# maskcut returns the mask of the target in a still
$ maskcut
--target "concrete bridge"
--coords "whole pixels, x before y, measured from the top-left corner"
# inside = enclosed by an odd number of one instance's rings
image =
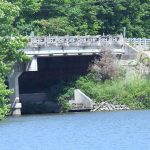
[[[88,68],[88,64],[94,59],[96,55],[100,54],[105,47],[110,48],[115,55],[122,55],[122,59],[134,59],[137,53],[136,50],[126,43],[125,43],[122,35],[112,36],[108,35],[98,36],[100,35],[96,36],[41,36],[43,37],[35,36],[31,36],[28,45],[23,49],[21,49],[25,54],[31,57],[31,61],[27,63],[21,63],[23,64],[17,63],[15,64],[14,68],[9,76],[9,88],[14,90],[14,94],[9,98],[11,99],[12,113],[14,115],[21,115],[22,102],[26,101],[27,94],[32,94],[29,92],[38,93],[42,88],[47,88],[47,84],[52,82],[64,79],[69,79],[70,76],[76,75],[85,74]],[[28,101],[32,96],[28,96]],[[41,97],[38,95],[35,99],[39,99],[37,97]]]

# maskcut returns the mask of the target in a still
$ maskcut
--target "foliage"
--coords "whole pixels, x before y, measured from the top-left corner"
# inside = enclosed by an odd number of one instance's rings
[[[66,34],[70,33],[70,29],[69,26],[70,26],[66,18],[65,17],[61,18],[60,17],[56,18],[52,18],[47,20],[43,20],[43,19],[39,21],[40,20],[33,21],[33,24],[36,28],[36,33],[40,35],[49,35],[47,34],[54,35],[68,35]]]
[[[117,76],[118,70],[117,65],[115,63],[115,56],[113,55],[111,50],[109,49],[104,49],[101,53],[99,57],[95,59],[94,63],[91,66],[90,70],[94,73],[96,78],[99,80],[105,81],[105,80],[109,79],[113,79]]]
[[[16,32],[17,31],[13,28],[12,24],[15,20],[15,19],[19,14],[19,7],[15,5],[12,4],[12,3],[5,1],[1,0],[3,1],[0,1],[0,23],[1,21],[0,30],[0,36],[4,36],[8,35],[7,36],[12,34]]]
[[[57,84],[54,84],[56,85],[50,87],[48,91],[49,97],[49,98],[51,101],[55,101],[59,103],[60,107],[61,110],[65,112],[66,111],[69,109],[68,100],[72,98],[73,96],[73,92],[75,88],[75,82],[77,78],[72,78],[74,79],[70,79],[67,83],[67,81],[61,81]]]
[[[24,47],[25,46],[27,42],[27,38],[23,37],[18,37],[14,38],[8,37],[0,37],[0,77],[6,77],[6,76],[9,72],[11,68],[14,64],[14,63],[18,61],[22,62],[28,60],[28,57],[24,55],[22,51],[19,51],[19,49]]]
[[[36,34],[41,35],[47,34],[56,35],[83,35],[87,34],[91,35],[100,34],[118,34],[123,32],[123,27],[126,27],[127,31],[127,37],[149,37],[150,11],[149,12],[150,6],[149,0],[120,0],[106,1],[84,0],[9,0],[7,1],[12,2],[14,10],[19,9],[19,14],[15,12],[15,19],[13,23],[14,28],[20,33],[25,35],[30,33],[31,31],[35,31]]]
[[[114,0],[113,2],[106,4],[100,5],[101,9],[99,9],[99,13],[98,17],[103,20],[103,31],[108,34],[110,33],[112,34],[121,33],[123,29],[123,27],[126,27],[127,29],[127,36],[130,37],[142,37],[149,36],[144,30],[143,23],[144,25],[143,18],[146,14],[147,10],[147,7],[149,7],[149,0],[143,0],[145,1],[137,0]],[[146,19],[145,17],[145,20],[149,20],[148,18]]]
[[[136,76],[138,77],[130,78],[130,77],[123,79],[111,80],[113,81],[108,80],[104,82],[104,83],[100,81],[98,82],[92,78],[86,77],[81,77],[80,80],[77,81],[77,85],[76,86],[97,102],[108,101],[112,102],[111,101],[115,102],[119,104],[123,104],[128,106],[132,109],[138,109],[145,108],[149,109],[150,107],[149,103],[146,103],[150,101],[150,90],[149,86],[150,84],[150,80],[146,79],[141,79],[143,78]]]
[[[0,78],[0,120],[4,117],[6,117],[4,116],[8,113],[9,109],[8,100],[8,95],[12,93],[11,92],[10,90],[6,90],[6,86],[4,82],[5,81]]]
[[[8,98],[8,94],[9,96],[12,92],[11,91],[7,89],[7,87],[4,82],[8,74],[11,70],[13,65],[18,61],[22,62],[28,60],[28,57],[24,55],[22,51],[19,51],[17,50],[23,47],[24,47],[27,41],[27,39],[22,37],[13,38],[9,37],[0,37],[0,118],[5,116],[8,112],[9,111]]]
[[[103,101],[111,102],[128,106],[131,109],[150,109],[150,90],[149,86],[150,84],[150,80],[148,79],[143,78],[139,76],[131,77],[120,78],[113,80],[106,80],[105,82],[97,81],[92,74],[88,74],[90,75],[82,76],[79,78],[75,78],[77,79],[73,83],[69,85],[60,83],[55,86],[55,91],[53,86],[52,88],[55,95],[57,95],[57,97],[52,97],[59,101],[62,107],[62,109],[66,111],[68,109],[68,105],[67,105],[69,98],[70,100],[73,96],[73,92],[76,88],[81,90],[82,91],[97,103],[100,102],[105,102]],[[52,91],[49,92],[52,93]]]
[[[27,42],[27,38],[25,37],[19,36],[15,37],[14,34],[18,35],[18,33],[17,29],[13,27],[13,24],[16,19],[19,15],[20,8],[16,5],[4,0],[0,1],[0,20],[1,24],[0,29],[0,119],[6,115],[8,115],[7,114],[9,110],[8,99],[9,101],[8,96],[13,92],[10,90],[8,90],[6,84],[5,86],[5,81],[7,77],[8,74],[12,68],[13,65],[18,61],[22,62],[28,59],[23,53],[24,52],[20,51],[17,50],[23,47],[24,47]],[[13,34],[13,38],[12,36]]]

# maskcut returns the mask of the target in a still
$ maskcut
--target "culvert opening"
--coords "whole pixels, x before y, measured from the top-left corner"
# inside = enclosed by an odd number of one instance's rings
[[[87,56],[73,56],[51,57],[39,57],[38,60],[38,71],[30,72],[23,72],[19,79],[20,100],[22,104],[22,114],[48,113],[58,112],[62,111],[61,110],[57,100],[55,99],[64,86],[68,86],[71,82],[75,82],[76,79],[80,76],[85,75],[89,72],[88,67],[89,69],[89,64],[94,60],[95,56],[89,56],[91,55]]]

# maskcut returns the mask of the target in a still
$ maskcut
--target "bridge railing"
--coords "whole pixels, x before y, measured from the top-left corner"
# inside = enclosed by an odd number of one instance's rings
[[[137,47],[142,47],[146,49],[144,50],[150,50],[150,39],[142,38],[128,38],[127,37],[126,42],[132,46]]]
[[[123,43],[123,37],[121,35],[115,36],[111,36],[107,35],[109,36],[36,36],[30,37],[30,41],[28,45],[29,47],[34,48],[48,47],[57,46],[100,46],[105,44],[110,45],[115,44],[122,45]]]

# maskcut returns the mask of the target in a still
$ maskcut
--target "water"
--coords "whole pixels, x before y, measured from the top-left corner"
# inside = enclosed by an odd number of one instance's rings
[[[0,150],[150,150],[150,111],[126,111],[124,112],[106,112],[84,113],[72,113],[68,114],[46,115],[39,115],[16,117],[12,117],[8,118],[4,121],[0,122]]]

